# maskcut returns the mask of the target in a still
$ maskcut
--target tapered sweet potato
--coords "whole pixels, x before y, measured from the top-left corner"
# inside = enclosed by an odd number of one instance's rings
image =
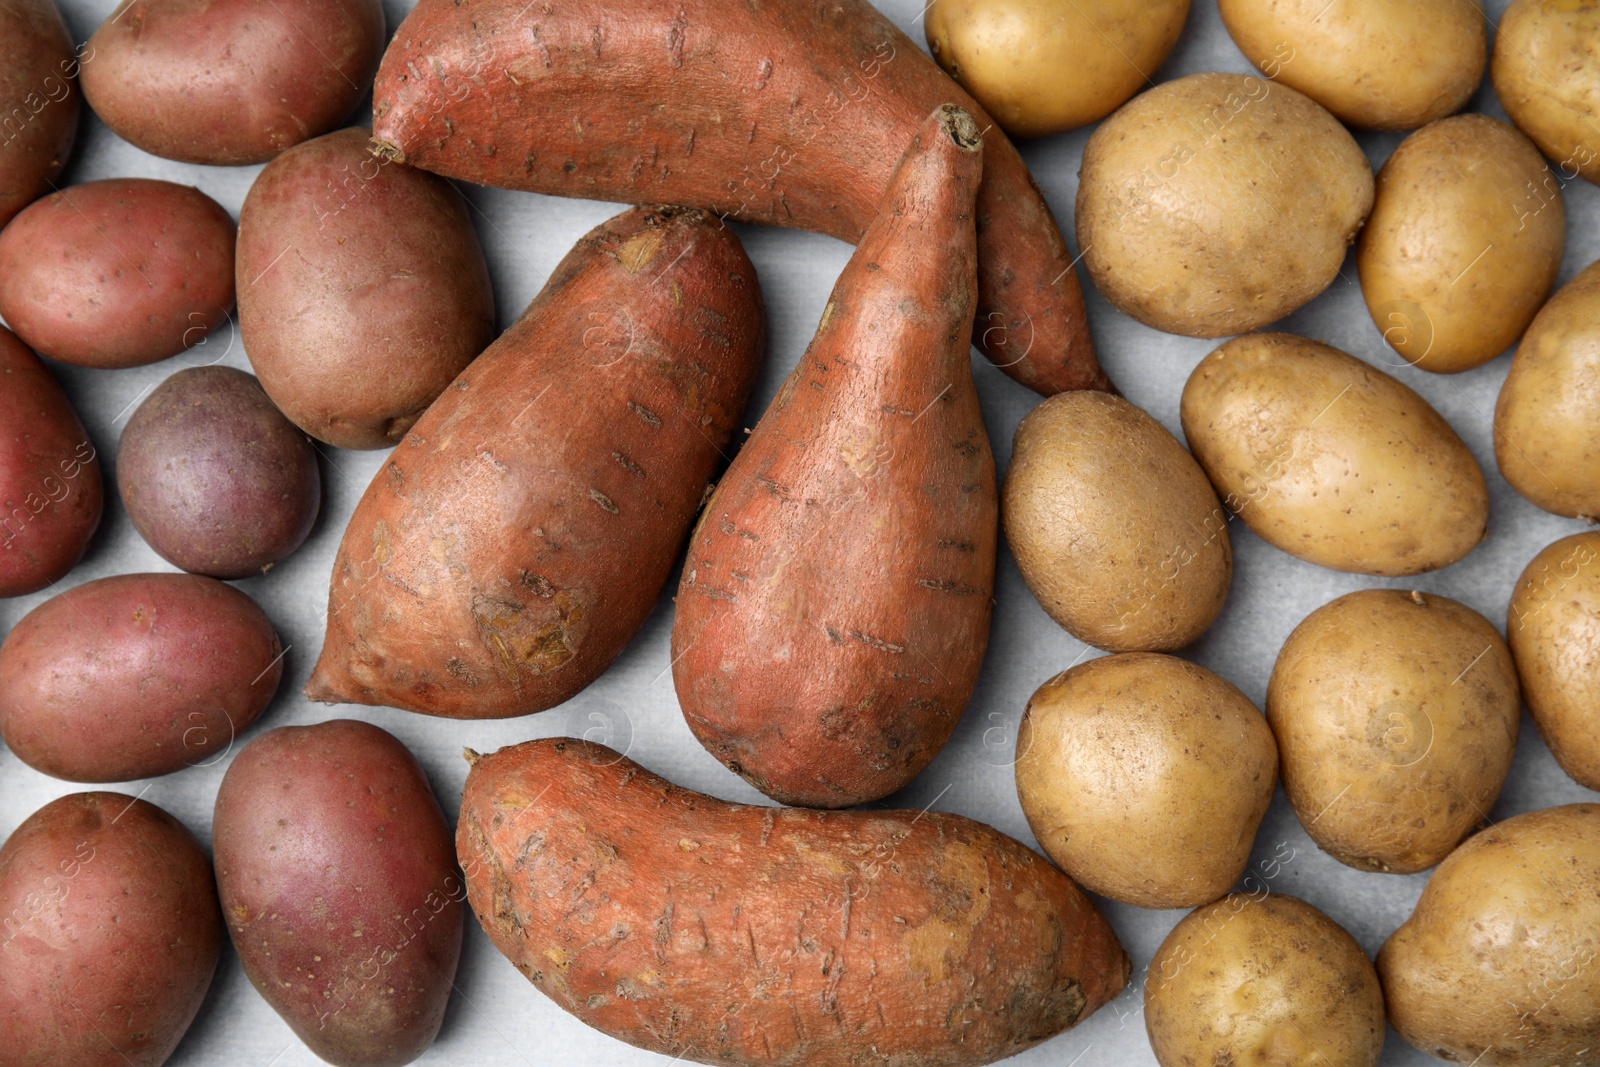
[[[522,319],[467,368],[413,427],[369,487],[350,522],[333,570],[326,644],[306,692],[312,700],[379,704],[457,718],[505,717],[545,710],[570,698],[601,674],[649,616],[739,419],[765,351],[765,317],[755,272],[734,232],[702,211],[639,208],[597,227],[564,259]]]
[[[765,4],[736,0],[586,0],[554,5],[515,0],[420,0],[385,54],[376,85],[374,134],[381,151],[421,168],[487,185],[622,202],[686,204],[749,221],[819,231],[853,243],[861,238],[888,189],[898,158],[933,107],[957,103],[991,126],[976,102],[866,0],[799,0]],[[1042,393],[1111,386],[1096,361],[1071,251],[1021,157],[998,128],[991,128],[977,211],[980,262],[977,342],[1008,375]]]
[[[684,714],[702,745],[759,789],[782,802],[835,808],[875,800],[901,787],[929,763],[947,740],[971,697],[986,648],[991,614],[998,516],[995,470],[968,356],[974,291],[972,203],[984,162],[978,128],[971,115],[947,105],[933,113],[914,140],[876,220],[834,288],[816,337],[719,485],[690,541],[672,637],[675,684]]]
[[[970,1067],[1016,1054],[1076,1024],[1117,995],[1128,979],[1129,961],[1108,924],[1070,879],[1012,838],[956,814],[907,811],[825,812],[737,805],[677,787],[607,748],[578,739],[534,740],[476,760],[467,780],[456,840],[470,902],[493,942],[543,993],[587,1024],[630,1044],[686,1060],[737,1067],[880,1065]]]

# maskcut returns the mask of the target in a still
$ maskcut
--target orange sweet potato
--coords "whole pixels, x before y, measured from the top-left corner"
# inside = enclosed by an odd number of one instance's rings
[[[968,1067],[1016,1054],[1074,1025],[1114,997],[1126,983],[1130,963],[1109,925],[1073,881],[1015,840],[959,815],[911,811],[829,812],[737,805],[677,787],[599,744],[559,738],[531,741],[476,760],[466,784],[456,839],[471,904],[495,945],[545,994],[582,1021],[622,1041],[680,1059],[736,1067],[891,1067]]]
[[[554,5],[515,0],[419,0],[385,55],[375,88],[374,136],[383,152],[421,168],[487,185],[622,202],[686,204],[749,221],[808,229],[857,242],[877,212],[901,153],[932,108],[957,103],[991,126],[976,102],[866,0],[796,0],[770,4],[735,0],[584,0]],[[998,128],[990,128],[985,182],[978,199],[979,281],[978,343],[1007,374],[1042,393],[1110,386],[1095,358],[1071,251],[1021,157]]]
[[[898,789],[923,769],[945,744],[971,697],[986,648],[992,607],[998,512],[995,470],[968,356],[974,289],[972,205],[984,158],[972,116],[945,105],[917,133],[883,206],[833,290],[816,337],[719,485],[690,541],[672,637],[675,683],[684,714],[702,745],[759,789],[784,803],[835,808],[875,800]]]
[[[652,611],[743,410],[764,353],[766,321],[755,272],[734,232],[701,211],[633,208],[590,232],[563,261],[522,319],[466,369],[412,428],[368,489],[347,528],[333,572],[326,643],[306,694],[314,700],[379,704],[457,718],[505,717],[540,711],[565,701],[593,681],[620,652]]]

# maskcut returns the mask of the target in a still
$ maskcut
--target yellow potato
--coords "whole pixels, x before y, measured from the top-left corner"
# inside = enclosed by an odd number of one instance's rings
[[[1016,770],[1019,799],[1033,832],[1048,855],[1079,883],[1104,896],[1148,908],[1190,907],[1218,899],[1240,878],[1276,786],[1277,755],[1271,732],[1256,707],[1231,683],[1200,666],[1164,654],[1130,653],[1094,659],[1053,678],[1032,696],[1019,731]]]
[[[1509,771],[1521,723],[1518,683],[1510,652],[1493,625],[1466,606],[1444,597],[1396,590],[1366,590],[1345,595],[1314,611],[1292,633],[1279,654],[1267,691],[1267,715],[1279,747],[1285,791],[1309,837],[1338,860],[1359,869],[1411,874],[1435,865],[1488,816]]]
[[[926,15],[925,34],[934,59],[981,103],[1009,135],[1028,137],[1064,132],[1099,120],[1149,84],[1179,38],[1187,18],[1191,0],[934,0]]]
[[[1501,472],[1508,482],[1536,506],[1557,514],[1588,519],[1600,519],[1600,265],[1597,261],[1557,292],[1537,315],[1523,337],[1499,396],[1494,418],[1496,456]]]
[[[1294,556],[1336,570],[1390,576],[1413,575],[1448,565],[1468,554],[1486,535],[1488,491],[1478,464],[1447,422],[1410,388],[1352,356],[1320,343],[1286,334],[1258,334],[1237,338],[1219,347],[1198,364],[1185,386],[1180,409],[1183,428],[1195,456],[1229,507],[1260,537]]]
[[[1216,337],[1246,332],[1276,321],[1310,301],[1331,283],[1373,202],[1374,182],[1368,161],[1350,134],[1326,110],[1293,89],[1256,77],[1211,72],[1170,81],[1133,99],[1097,128],[1084,151],[1075,213],[1083,259],[1096,285],[1118,309],[1154,328],[1189,336]]]
[[[1600,1045],[1600,804],[1569,805],[1524,813],[1483,831],[1462,845],[1432,874],[1410,919],[1388,939],[1376,959],[1393,1026],[1409,1042],[1434,1056],[1475,1067],[1576,1067],[1592,1063]]]
[[[1586,531],[1555,541],[1529,563],[1513,592],[1507,620],[1508,642],[1517,667],[1525,700],[1545,740],[1561,767],[1585,788],[1600,791],[1600,532]]]
[[[1156,1060],[1163,1067],[1371,1067],[1377,1063],[1385,1036],[1383,995],[1372,963],[1351,935],[1318,909],[1294,897],[1266,893],[1265,887],[1258,893],[1234,894],[1190,914],[1174,928],[1151,961],[1146,986],[1146,1025]]]
[[[1218,0],[1223,21],[1240,50],[1268,76],[1302,92],[1350,125],[1385,130],[1413,129],[1462,109],[1472,96],[1483,77],[1487,56],[1487,26],[1476,0],[1356,0]]]
[[[1002,492],[1002,516],[1007,539],[1027,584],[1053,619],[1082,641],[1113,651],[1173,651],[1196,640],[1219,615],[1229,591],[1233,559],[1226,514],[1197,462],[1159,422],[1122,398],[1095,391],[1072,391],[1046,399],[1020,424]]]
[[[1383,337],[1407,361],[1431,371],[1450,373],[1476,368],[1515,344],[1549,295],[1565,249],[1566,213],[1560,187],[1534,145],[1513,127],[1485,115],[1471,114],[1439,120],[1412,134],[1394,152],[1379,173],[1374,209],[1361,235],[1358,261],[1364,298]]]
[[[1600,183],[1600,24],[1600,4],[1590,0],[1513,0],[1499,23],[1491,65],[1491,77],[1500,101],[1513,122],[1533,139],[1565,178],[1579,176]]]

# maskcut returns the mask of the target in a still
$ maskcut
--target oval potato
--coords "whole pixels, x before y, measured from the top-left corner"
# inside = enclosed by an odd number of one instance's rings
[[[79,71],[78,50],[54,0],[0,0],[0,131],[0,229],[18,212],[49,189],[71,155],[78,128],[81,98],[76,79]]]
[[[1180,412],[1184,431],[1194,454],[1229,507],[1262,539],[1297,557],[1334,570],[1390,576],[1412,575],[1440,568],[1465,557],[1485,537],[1489,505],[1486,481],[1475,459],[1448,423],[1413,390],[1360,360],[1321,343],[1287,334],[1257,334],[1233,339],[1200,361],[1183,390]]]
[[[1512,0],[1498,24],[1490,71],[1495,90],[1509,117],[1553,160],[1564,179],[1579,175],[1593,182],[1600,181],[1600,57],[1594,46],[1600,35],[1600,5],[1583,0]]]
[[[1471,113],[1433,122],[1404,140],[1379,172],[1375,205],[1361,236],[1358,255],[1361,286],[1367,306],[1386,341],[1407,361],[1430,371],[1452,373],[1478,367],[1515,344],[1551,293],[1565,249],[1566,213],[1561,189],[1534,145],[1513,127],[1487,116]]]

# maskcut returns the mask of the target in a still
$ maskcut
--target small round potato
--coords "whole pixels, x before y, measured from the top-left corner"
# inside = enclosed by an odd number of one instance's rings
[[[191,368],[167,378],[136,410],[122,432],[116,473],[122,498],[134,527],[163,558],[186,571],[224,579],[241,578],[267,570],[296,551],[310,533],[320,507],[321,483],[315,453],[307,438],[274,407],[254,377],[226,366]]]
[[[1147,908],[1188,908],[1218,899],[1236,883],[1246,867],[1258,827],[1269,806],[1277,783],[1277,752],[1271,732],[1258,709],[1231,683],[1200,666],[1165,654],[1129,653],[1093,659],[1041,685],[1030,700],[1018,733],[1016,775],[1020,802],[1032,830],[1047,854],[1080,884],[1103,896]]]
[[[1600,54],[1595,47],[1600,38],[1600,5],[1588,0],[1513,0],[1499,23],[1490,70],[1496,92],[1510,119],[1540,147],[1566,179],[1580,175],[1592,182],[1600,182]]]
[[[1262,539],[1297,557],[1334,570],[1389,576],[1413,575],[1443,567],[1466,556],[1485,537],[1489,503],[1486,481],[1475,459],[1448,423],[1413,390],[1360,360],[1320,343],[1286,334],[1255,334],[1228,341],[1199,363],[1186,384],[1181,401],[1181,421],[1192,451],[1229,507]]]
[[[238,272],[252,282],[240,294],[239,323],[248,357],[269,397],[304,432],[338,447],[368,449],[393,446],[451,381],[495,336],[494,302],[486,263],[463,198],[443,178],[371,155],[368,130],[353,127],[298,145],[274,159],[254,182],[240,216]]]
[[[200,342],[226,320],[234,304],[235,225],[225,209],[195,188],[149,179],[110,179],[77,185],[33,203],[0,234],[0,312],[22,339],[42,354],[67,363],[100,368],[126,368],[160,361]]]
[[[81,100],[76,81],[79,70],[78,53],[54,0],[0,0],[0,227],[4,227],[17,212],[48,191],[71,155],[78,127]]]
[[[1430,878],[1410,919],[1388,939],[1376,959],[1393,1027],[1411,1044],[1443,1060],[1480,1067],[1570,1067],[1591,1062],[1600,1040],[1600,803],[1547,808],[1514,816],[1474,836],[1453,853]]]
[[[1342,0],[1218,0],[1223,21],[1239,49],[1268,76],[1311,97],[1348,125],[1385,130],[1414,129],[1465,107],[1482,79],[1487,58],[1487,23],[1477,0]]]
[[[1500,392],[1494,416],[1496,458],[1502,475],[1523,496],[1547,512],[1591,520],[1600,519],[1600,264],[1592,264],[1553,296],[1528,327]]]
[[[1084,262],[1101,292],[1123,312],[1150,326],[1173,333],[1208,338],[1248,332],[1280,319],[1317,296],[1334,280],[1374,198],[1371,166],[1352,136],[1326,110],[1293,89],[1252,76],[1210,73],[1169,81],[1134,98],[1096,129],[1084,152],[1076,210]]]
[[[1519,675],[1525,700],[1540,731],[1560,766],[1586,789],[1600,790],[1600,532],[1586,531],[1556,541],[1537,555],[1523,572],[1512,595],[1507,622],[1508,641]]]
[[[1192,643],[1217,619],[1228,594],[1234,564],[1227,517],[1203,471],[1178,441],[1156,420],[1122,398],[1095,391],[1072,391],[1047,398],[1020,425],[1001,496],[1006,536],[1027,584],[1053,619],[1082,641],[1113,651],[1172,651]]]
[[[1007,133],[1022,137],[1044,136],[1077,128],[1102,119],[1149,83],[1180,37],[1190,9],[1190,0],[934,0],[926,14],[926,37],[934,59],[977,99]]]
[[[385,18],[378,0],[124,0],[90,39],[81,74],[83,92],[93,109],[115,133],[151,154],[190,163],[232,165],[264,162],[290,146],[338,127],[370,89],[385,45]]]
[[[1375,206],[1360,239],[1358,263],[1364,299],[1386,341],[1407,361],[1430,371],[1452,373],[1478,367],[1515,344],[1552,291],[1565,249],[1566,215],[1561,188],[1533,144],[1516,129],[1488,116],[1473,114],[1439,120],[1412,134],[1394,152],[1379,173]]]
[[[1374,1067],[1385,1039],[1383,994],[1373,965],[1350,933],[1316,908],[1290,895],[1268,894],[1264,886],[1260,893],[1234,894],[1185,916],[1170,933],[1150,963],[1145,992],[1146,1028],[1160,1067]]]
[[[1286,794],[1306,831],[1321,848],[1352,868],[1412,874],[1436,865],[1487,817],[1511,767],[1520,725],[1519,685],[1509,649],[1492,624],[1466,606],[1444,597],[1394,590],[1366,590],[1345,595],[1314,611],[1293,631],[1278,656],[1267,691],[1267,716],[1277,740]]]

